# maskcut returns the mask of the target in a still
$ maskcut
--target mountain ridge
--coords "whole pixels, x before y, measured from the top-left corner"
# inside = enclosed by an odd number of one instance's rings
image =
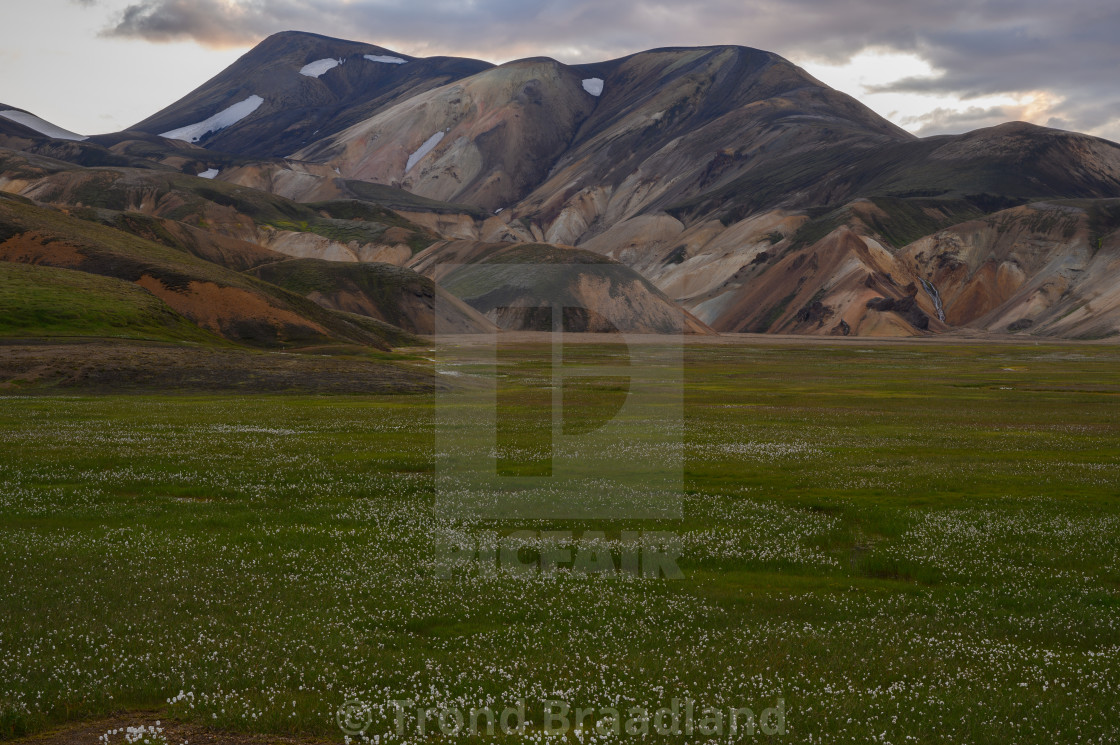
[[[698,324],[716,331],[856,335],[925,335],[960,330],[1101,337],[1120,333],[1120,308],[1107,299],[1120,270],[1111,260],[1120,226],[1120,145],[1099,138],[1015,121],[958,135],[917,138],[776,54],[743,46],[663,47],[600,62],[568,65],[545,56],[494,64],[453,57],[417,58],[375,45],[298,32],[274,34],[201,87],[127,131],[65,144],[0,124],[0,146],[93,170],[68,172],[46,160],[0,158],[2,188],[61,206],[89,206],[87,182],[106,167],[129,170],[115,181],[153,184],[177,173],[214,179],[201,203],[197,187],[142,188],[159,199],[115,204],[159,220],[181,219],[180,197],[195,205],[194,224],[166,226],[176,239],[218,258],[280,249],[296,260],[380,261],[406,266],[414,254],[401,231],[384,233],[391,242],[373,249],[359,217],[341,225],[326,205],[365,203],[407,222],[412,236],[444,246],[432,255],[464,255],[484,262],[498,244],[517,244],[547,263],[574,249],[607,257],[636,272]],[[241,226],[224,203],[230,200],[268,211],[279,208],[304,215],[275,235],[257,224]],[[366,278],[340,274],[315,293],[384,315],[384,307],[354,298]],[[291,264],[276,280],[311,271]],[[1079,279],[1085,272],[1104,273],[1091,281]],[[627,278],[619,287],[645,287]]]

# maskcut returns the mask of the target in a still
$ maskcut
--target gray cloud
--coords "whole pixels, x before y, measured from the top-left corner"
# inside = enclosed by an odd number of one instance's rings
[[[258,41],[267,34],[272,17],[267,3],[232,5],[214,0],[158,0],[129,5],[114,26],[105,35],[141,38],[158,42],[192,39],[211,46],[236,46]]]
[[[1046,92],[1053,108],[1045,113],[1056,124],[1120,136],[1120,92],[1113,79],[1120,66],[1120,6],[1113,0],[1073,0],[1061,4],[1046,0],[941,0],[936,3],[901,0],[760,0],[748,4],[740,0],[610,0],[350,0],[141,0],[127,7],[106,32],[110,35],[164,41],[191,39],[214,47],[251,44],[276,31],[296,29],[368,41],[415,54],[461,54],[491,59],[546,54],[571,62],[594,61],[658,46],[738,43],[792,56],[842,62],[865,48],[915,52],[944,74],[935,78],[909,79],[890,85],[888,90],[923,93],[947,93],[967,99],[996,94]],[[930,126],[964,126],[970,119],[931,111]]]

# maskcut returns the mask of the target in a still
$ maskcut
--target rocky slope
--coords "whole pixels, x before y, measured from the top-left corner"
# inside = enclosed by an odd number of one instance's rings
[[[998,332],[1024,332],[1046,336],[1098,338],[1117,334],[1120,304],[1120,200],[1065,200],[1035,203],[989,215],[925,237],[906,247],[896,258],[901,270],[935,287],[943,305],[945,320],[949,325]]]

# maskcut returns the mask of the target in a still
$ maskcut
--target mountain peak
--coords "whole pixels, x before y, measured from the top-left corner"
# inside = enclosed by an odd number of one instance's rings
[[[411,59],[411,57],[386,48],[364,42],[335,38],[313,33],[298,31],[282,31],[266,37],[242,57],[238,62],[245,60],[257,64],[273,64],[288,57],[297,58],[302,55],[341,58],[349,55],[372,54],[391,55]]]
[[[330,42],[357,43],[335,37],[299,30],[286,30],[274,33],[265,38],[261,43],[271,40],[277,39],[279,40],[295,38],[306,38],[317,39]]]
[[[218,75],[171,106],[130,128],[140,131],[179,138],[188,132],[192,142],[211,149],[255,157],[285,157],[312,141],[360,121],[403,94],[413,94],[469,76],[493,66],[488,63],[458,58],[419,59],[380,46],[297,31],[284,31],[269,36]]]

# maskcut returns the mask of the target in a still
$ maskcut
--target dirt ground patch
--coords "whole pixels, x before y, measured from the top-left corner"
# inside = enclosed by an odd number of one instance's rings
[[[329,337],[329,332],[320,325],[303,318],[297,314],[271,305],[261,296],[234,287],[221,287],[211,282],[192,281],[184,291],[169,289],[163,281],[145,274],[137,283],[175,310],[191,319],[201,326],[220,334],[229,335],[230,327],[248,322],[277,328],[278,332],[290,327]]]
[[[185,392],[208,391],[337,393],[347,394],[423,393],[433,390],[434,371],[416,364],[357,356],[254,351],[241,349],[216,349],[185,345],[101,340],[65,342],[50,341],[0,340],[0,394],[43,394],[73,392],[111,393],[118,392]]]
[[[31,231],[8,239],[0,244],[0,260],[36,264],[44,263],[52,266],[65,267],[78,267],[86,258],[77,247],[36,231]]]

